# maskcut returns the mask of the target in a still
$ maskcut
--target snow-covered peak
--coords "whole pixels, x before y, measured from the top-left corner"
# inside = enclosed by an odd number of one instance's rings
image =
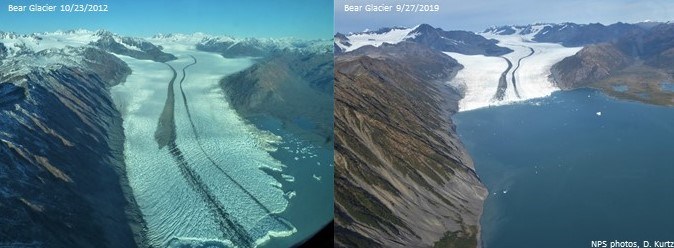
[[[176,50],[183,51],[193,49],[201,49],[213,52],[223,53],[231,49],[238,50],[242,53],[247,53],[244,51],[259,51],[252,54],[265,53],[262,51],[289,50],[314,53],[315,52],[324,52],[331,51],[333,40],[306,40],[292,37],[274,38],[258,38],[246,37],[242,38],[225,35],[212,35],[201,33],[185,34],[174,33],[170,34],[158,34],[147,40],[170,50]]]
[[[526,36],[530,39],[536,35],[541,32],[546,32],[548,28],[554,27],[565,28],[567,24],[565,23],[561,24],[539,23],[524,25],[515,25],[493,26],[488,28],[482,32],[482,34],[491,35],[517,35]]]
[[[419,33],[412,32],[420,26],[416,26],[411,28],[399,27],[387,28],[383,28],[376,31],[371,31],[356,33],[351,33],[345,36],[349,42],[340,42],[336,43],[342,50],[346,52],[355,50],[361,47],[369,45],[377,47],[385,43],[392,44],[396,44],[407,39],[413,38]]]
[[[18,34],[14,33],[0,32],[0,43],[4,44],[8,51],[8,57],[16,56],[28,53],[36,53],[44,50],[53,49],[61,49],[69,46],[74,47],[78,47],[86,45],[100,38],[96,32],[81,29],[79,30],[75,30],[48,32],[28,34]]]
[[[633,24],[645,29],[650,29],[656,26],[669,23],[670,22],[662,22],[647,20],[646,20],[639,22]]]
[[[52,32],[47,32],[37,33],[35,34],[48,35],[72,35],[76,34],[85,35],[93,35],[97,33],[96,31],[93,31],[85,29],[71,29],[69,30],[59,30]]]
[[[49,48],[33,53],[25,53],[5,59],[0,67],[0,71],[9,75],[19,75],[28,73],[36,68],[54,69],[65,66],[72,67],[80,67],[85,60],[83,56],[83,47],[78,48],[69,46],[61,48]]]
[[[271,38],[261,38],[243,37],[243,38],[224,35],[212,35],[199,32],[191,34],[182,34],[178,33],[160,34],[155,35],[148,39],[153,42],[164,43],[173,42],[192,45],[210,43],[256,43],[262,46],[272,46],[280,49],[289,48],[306,47],[312,44],[330,42],[327,40],[305,40],[293,37]]]
[[[217,37],[217,39],[229,40],[233,40],[234,38],[228,36],[215,36],[199,32],[191,34],[174,33],[164,34],[159,34],[152,36],[149,40],[184,43],[195,44],[202,42],[209,39],[214,39]]]

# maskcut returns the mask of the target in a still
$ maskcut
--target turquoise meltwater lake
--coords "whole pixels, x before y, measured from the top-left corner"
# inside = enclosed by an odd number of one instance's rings
[[[591,247],[591,241],[634,241],[641,247],[646,240],[653,246],[654,241],[674,241],[674,108],[649,105],[613,99],[595,90],[584,89],[571,91],[557,92],[546,98],[532,100],[524,103],[481,109],[458,113],[453,117],[460,137],[474,160],[477,172],[490,191],[481,221],[483,246],[488,248],[531,247]]]

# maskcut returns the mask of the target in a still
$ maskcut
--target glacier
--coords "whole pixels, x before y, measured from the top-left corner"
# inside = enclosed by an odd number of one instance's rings
[[[217,54],[199,51],[188,45],[153,41],[164,47],[166,52],[176,55],[178,59],[167,63],[175,69],[177,76],[172,89],[175,94],[175,102],[176,149],[168,147],[159,148],[153,136],[166,99],[168,83],[174,74],[167,65],[118,55],[134,70],[125,83],[110,89],[116,104],[123,114],[125,134],[125,152],[129,181],[148,226],[148,238],[154,246],[177,246],[202,240],[212,245],[253,247],[263,243],[273,237],[287,236],[297,231],[292,225],[278,216],[289,204],[279,182],[260,168],[282,171],[284,165],[270,156],[267,150],[269,139],[262,138],[268,136],[243,120],[228,104],[218,84],[220,77],[245,69],[254,63],[250,58],[226,59]],[[184,82],[179,83],[183,75],[183,68],[193,62],[192,55],[198,62],[185,70]],[[177,149],[181,154],[174,156]]]
[[[573,55],[583,47],[567,47],[554,43],[540,43],[532,41],[534,35],[542,30],[543,25],[533,26],[532,32],[523,32],[527,34],[520,34],[522,30],[516,30],[515,34],[505,35],[487,32],[479,34],[488,39],[495,39],[499,41],[497,45],[509,48],[514,51],[499,57],[495,57],[479,55],[465,55],[457,53],[444,52],[449,56],[455,59],[465,67],[457,73],[456,77],[448,82],[448,84],[462,91],[464,95],[463,99],[459,101],[459,111],[467,111],[487,107],[515,103],[548,96],[559,89],[548,78],[550,71],[550,67],[564,58]],[[506,72],[508,65],[505,59],[512,63],[512,67],[505,75],[507,87],[501,100],[494,97],[498,89],[499,79],[502,73]]]
[[[104,30],[95,31],[75,30],[25,34],[0,32],[0,40],[6,47],[4,65],[11,69],[10,73],[19,73],[34,68],[49,70],[62,67],[82,68],[89,66],[109,66],[90,63],[82,53],[84,49],[109,53],[124,61],[132,71],[125,81],[110,88],[113,103],[122,115],[124,132],[124,160],[130,188],[146,225],[133,231],[155,247],[213,246],[218,247],[272,247],[292,245],[312,235],[332,212],[312,210],[326,207],[325,198],[315,196],[332,186],[331,182],[313,180],[311,172],[320,177],[331,178],[331,174],[305,164],[323,164],[331,170],[332,155],[323,154],[321,148],[310,145],[300,138],[281,130],[275,132],[260,129],[239,115],[229,104],[219,84],[222,78],[250,67],[261,58],[228,58],[217,53],[198,50],[196,45],[219,41],[230,41],[234,44],[248,43],[270,50],[287,50],[305,53],[324,52],[331,42],[321,40],[307,41],[291,38],[264,39],[206,35],[201,33],[159,35],[145,39],[121,36]],[[173,129],[162,147],[156,138],[157,130],[167,128],[157,120],[169,115]],[[154,49],[174,55],[178,58],[165,63],[156,56],[136,56],[146,52],[147,40]],[[95,43],[105,38],[115,41],[110,43],[125,49],[113,49]],[[305,188],[303,174],[297,171],[306,171],[313,184]],[[291,154],[297,157],[297,162],[285,162],[285,156]],[[306,209],[310,209],[318,216],[307,216]],[[298,207],[313,204],[310,208]],[[0,194],[7,194],[3,187]]]

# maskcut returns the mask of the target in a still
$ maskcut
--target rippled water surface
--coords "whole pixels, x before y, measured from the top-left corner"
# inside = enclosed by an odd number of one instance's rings
[[[490,191],[482,218],[483,241],[486,248],[513,247],[589,247],[592,240],[621,241],[637,241],[641,246],[643,241],[671,240],[674,227],[674,156],[674,108],[649,105],[612,99],[594,90],[577,90],[566,92],[556,92],[550,97],[530,101],[526,103],[462,112],[454,116],[460,136],[474,160],[479,175]]]

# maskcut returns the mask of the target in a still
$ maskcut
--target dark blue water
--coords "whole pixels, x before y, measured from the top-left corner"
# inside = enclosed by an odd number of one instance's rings
[[[269,131],[281,137],[284,141],[278,145],[279,149],[270,154],[287,166],[282,173],[293,177],[292,182],[284,180],[280,173],[269,172],[283,184],[283,189],[290,198],[288,208],[279,215],[293,224],[298,229],[296,233],[287,237],[275,238],[261,247],[266,248],[273,248],[290,247],[306,241],[314,235],[334,218],[334,206],[333,202],[334,180],[334,143],[330,142],[316,141],[316,138],[303,131],[311,131],[317,126],[307,118],[297,117],[292,120],[297,128],[290,128],[277,119],[266,115],[262,115],[250,119],[258,128]]]
[[[551,97],[527,103],[463,112],[454,116],[460,136],[474,160],[479,175],[490,191],[482,219],[484,245],[488,248],[513,247],[590,247],[591,240],[622,241],[639,241],[669,240],[674,241],[674,109],[612,99],[594,90],[578,90],[554,93]]]

